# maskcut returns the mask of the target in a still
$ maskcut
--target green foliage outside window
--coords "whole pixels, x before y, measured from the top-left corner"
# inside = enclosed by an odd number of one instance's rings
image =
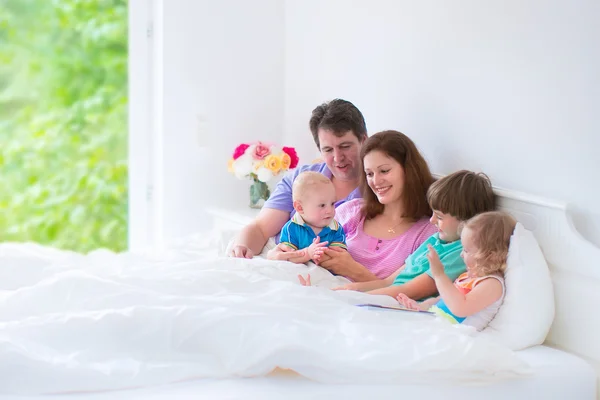
[[[127,244],[127,0],[0,0],[0,236],[0,241],[33,241],[62,248],[84,252],[103,247],[122,252]]]

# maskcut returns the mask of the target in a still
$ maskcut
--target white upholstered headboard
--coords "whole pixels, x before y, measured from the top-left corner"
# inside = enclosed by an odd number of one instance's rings
[[[556,309],[556,317],[545,344],[576,354],[589,361],[600,373],[600,314],[595,313],[600,305],[600,249],[583,238],[576,230],[570,217],[568,205],[510,191],[495,189],[498,199],[499,208],[510,213],[528,229],[532,231],[541,247],[550,269],[554,286]]]

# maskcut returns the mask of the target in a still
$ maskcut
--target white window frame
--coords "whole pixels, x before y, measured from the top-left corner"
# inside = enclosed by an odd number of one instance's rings
[[[162,19],[163,0],[130,0],[128,7],[128,40],[129,44],[128,59],[128,197],[128,249],[133,250],[160,245],[162,239],[162,145],[163,129],[162,80],[163,72]]]

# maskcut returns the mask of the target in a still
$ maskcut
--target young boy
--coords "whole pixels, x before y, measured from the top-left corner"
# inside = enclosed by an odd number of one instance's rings
[[[460,224],[481,213],[495,210],[495,199],[489,178],[484,174],[479,174],[469,171],[461,170],[438,180],[431,185],[427,193],[427,200],[434,213],[429,221],[439,230],[418,247],[406,260],[404,265],[386,279],[350,284],[335,289],[342,290],[355,290],[375,294],[391,296],[395,298],[402,293],[414,298],[414,293],[405,293],[403,285],[413,279],[425,274],[431,279],[432,291],[435,291],[435,284],[430,268],[428,257],[428,246],[432,246],[438,254],[447,276],[453,281],[466,270],[466,265],[460,255],[463,248],[460,239],[459,228]]]
[[[292,187],[293,195],[293,206],[296,212],[292,218],[283,226],[280,236],[280,242],[296,250],[301,249],[307,249],[305,257],[298,263],[304,263],[310,260],[317,262],[319,257],[314,255],[315,249],[327,246],[338,246],[346,249],[345,236],[342,226],[334,219],[336,198],[334,186],[329,178],[318,172],[307,171],[300,174],[295,180]]]

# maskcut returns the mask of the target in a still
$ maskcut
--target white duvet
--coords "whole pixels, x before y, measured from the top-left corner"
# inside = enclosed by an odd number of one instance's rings
[[[192,237],[172,244],[167,251],[114,254],[104,251],[81,255],[29,244],[0,244],[0,393],[43,393],[104,390],[153,385],[188,379],[261,376],[268,374],[277,367],[292,370],[308,378],[327,383],[390,383],[439,381],[484,382],[527,374],[527,367],[512,351],[478,336],[469,327],[453,326],[432,316],[396,311],[376,311],[354,306],[361,303],[394,304],[393,298],[327,289],[345,282],[320,268],[261,259],[245,260],[218,257],[223,251],[223,238],[217,233],[209,238]],[[303,287],[298,284],[296,275],[310,270],[317,287]]]

